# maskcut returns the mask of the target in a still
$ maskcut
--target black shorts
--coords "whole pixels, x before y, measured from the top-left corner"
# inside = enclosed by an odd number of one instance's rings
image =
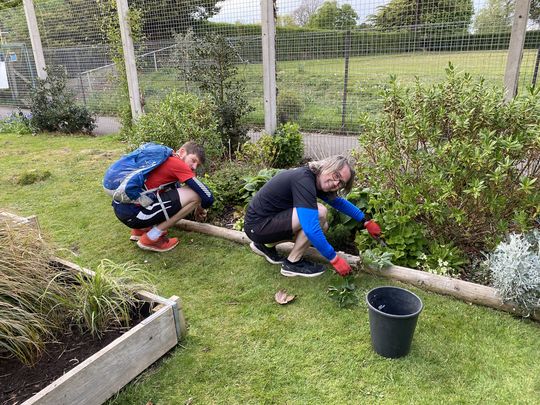
[[[135,229],[145,228],[165,222],[167,219],[163,208],[165,208],[169,218],[178,213],[182,207],[179,196],[178,189],[174,188],[160,193],[161,203],[154,196],[154,203],[146,207],[135,204],[125,204],[119,203],[113,200],[112,204],[114,209],[115,214],[120,221],[129,227]]]
[[[273,243],[282,241],[293,240],[292,219],[293,208],[281,212],[273,216],[254,221],[247,220],[244,224],[244,230],[249,239],[256,243]]]

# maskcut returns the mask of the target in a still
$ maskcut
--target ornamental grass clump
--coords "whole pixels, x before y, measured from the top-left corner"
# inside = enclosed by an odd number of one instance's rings
[[[61,270],[51,265],[52,251],[36,229],[24,224],[16,224],[9,220],[0,220],[0,358],[14,356],[27,365],[33,364],[40,356],[44,349],[45,343],[53,338],[55,332],[63,322],[62,311],[57,310],[58,303],[54,297],[65,297],[65,291],[63,287],[63,278],[59,277]]]
[[[512,301],[525,310],[526,314],[529,314],[540,309],[540,232],[536,230],[526,236],[519,234],[511,234],[507,241],[501,242],[497,247],[494,252],[489,255],[487,261],[492,277],[494,287],[497,289],[504,301]]]
[[[26,224],[0,219],[0,358],[15,357],[25,364],[30,366],[37,362],[46,349],[46,343],[59,339],[74,327],[78,328],[83,334],[88,332],[94,337],[100,338],[108,329],[127,327],[132,319],[142,307],[143,301],[137,297],[137,292],[142,290],[156,292],[147,273],[130,264],[117,264],[107,260],[103,260],[93,276],[83,272],[70,271],[55,262],[54,252],[37,229]]]
[[[446,81],[432,85],[423,84],[418,80],[414,86],[401,86],[394,77],[384,91],[384,113],[376,119],[367,116],[362,120],[364,128],[357,157],[357,171],[359,179],[372,190],[369,206],[373,208],[374,219],[381,223],[386,241],[391,248],[396,248],[395,263],[409,265],[418,261],[422,252],[431,255],[428,245],[428,240],[457,248],[453,255],[459,261],[460,252],[466,254],[469,260],[493,249],[507,232],[523,232],[533,228],[540,204],[540,166],[537,161],[540,154],[540,91],[531,91],[505,104],[502,89],[489,86],[482,78],[474,79],[471,75],[457,72],[451,64],[447,69]]]
[[[62,303],[67,310],[67,315],[73,325],[77,326],[83,333],[89,332],[93,337],[101,337],[105,331],[111,328],[117,328],[128,327],[133,316],[141,306],[143,301],[137,297],[137,292],[142,290],[156,292],[151,282],[149,274],[133,264],[118,264],[105,259],[98,266],[93,276],[82,273],[76,275],[74,284],[70,289],[70,294]]]

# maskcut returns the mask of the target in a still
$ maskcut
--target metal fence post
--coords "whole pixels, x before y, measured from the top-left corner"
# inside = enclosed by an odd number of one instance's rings
[[[507,59],[506,68],[504,79],[505,95],[505,101],[507,102],[511,100],[516,96],[518,88],[520,68],[523,54],[523,50],[526,32],[529,11],[531,0],[516,0],[515,11]]]
[[[349,69],[349,64],[351,44],[351,33],[348,29],[345,34],[344,53],[345,64],[344,77],[344,83],[342,103],[342,112],[341,131],[345,133],[346,125],[346,118],[347,96],[348,85]]]
[[[128,20],[128,12],[129,10],[127,0],[117,0],[117,6],[124,57],[130,102],[133,120],[138,119],[143,113],[141,103],[140,94],[135,57],[132,35]]]
[[[261,0],[261,15],[262,37],[263,82],[264,84],[264,103],[265,129],[267,133],[274,134],[277,127],[277,102],[276,79],[276,65],[275,42],[275,0]]]
[[[23,4],[27,23],[36,67],[37,74],[40,79],[45,80],[47,76],[45,60],[43,51],[42,44],[37,22],[33,1],[31,0],[23,0]]]

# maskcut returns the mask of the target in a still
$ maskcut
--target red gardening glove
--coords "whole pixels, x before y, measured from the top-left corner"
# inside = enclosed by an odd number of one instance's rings
[[[333,266],[338,274],[342,276],[345,276],[351,272],[352,270],[350,266],[345,259],[337,255],[336,256],[333,260],[329,261]]]
[[[377,238],[381,235],[381,231],[380,227],[375,221],[371,220],[370,220],[366,222],[365,221],[364,226],[368,232],[373,238]]]

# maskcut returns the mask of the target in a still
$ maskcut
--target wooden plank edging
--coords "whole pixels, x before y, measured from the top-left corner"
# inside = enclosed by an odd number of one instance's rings
[[[147,318],[133,328],[56,380],[31,398],[24,402],[23,405],[43,404],[68,405],[74,404],[87,405],[100,405],[177,344],[176,330],[172,326],[174,321],[173,308],[165,305],[162,309]]]
[[[523,311],[511,302],[503,302],[496,289],[478,284],[400,266],[394,266],[378,271],[362,268],[362,270],[370,274],[382,276],[417,286],[422,289],[454,297],[464,301],[489,307],[518,315],[523,315]],[[247,244],[251,242],[243,232],[224,228],[204,223],[200,223],[182,219],[175,225],[184,230],[192,231],[223,238],[242,244]],[[361,263],[360,257],[338,252],[351,266],[359,268]],[[292,248],[293,242],[286,242],[276,246],[279,252],[288,253]],[[305,256],[322,261],[325,260],[315,249],[310,248]],[[540,320],[540,310],[529,315],[531,319]]]

